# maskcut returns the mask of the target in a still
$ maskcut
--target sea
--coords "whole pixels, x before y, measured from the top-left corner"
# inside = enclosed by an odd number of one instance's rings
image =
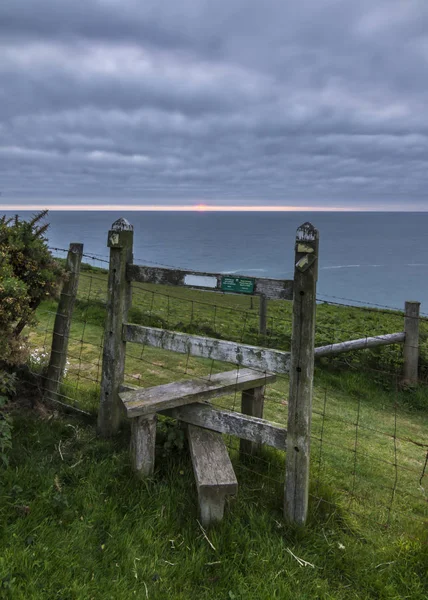
[[[320,234],[318,300],[336,303],[402,309],[406,300],[421,301],[421,311],[428,314],[428,213],[366,212],[175,212],[50,211],[48,218],[50,225],[47,235],[49,245],[59,257],[72,241],[84,243],[85,260],[99,266],[106,266],[101,260],[108,260],[107,233],[113,222],[120,217],[126,218],[134,227],[134,263],[258,277],[292,278],[295,234],[298,226],[308,221],[318,229]],[[34,213],[19,211],[21,218],[27,218]]]

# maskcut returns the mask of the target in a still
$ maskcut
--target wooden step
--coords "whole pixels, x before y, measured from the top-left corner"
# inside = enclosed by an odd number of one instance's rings
[[[239,369],[220,373],[213,375],[207,380],[198,379],[172,383],[120,393],[119,395],[125,407],[129,418],[153,414],[162,410],[209,399],[235,392],[263,386],[276,380],[276,375],[258,372],[251,369]]]
[[[188,424],[188,434],[189,446],[198,493],[199,507],[199,512],[202,525],[207,526],[214,522],[220,521],[223,517],[226,496],[237,494],[238,484],[228,452],[221,435],[210,430]]]

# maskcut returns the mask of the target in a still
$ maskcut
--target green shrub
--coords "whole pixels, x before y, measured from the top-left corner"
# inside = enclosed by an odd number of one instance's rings
[[[23,363],[27,355],[27,349],[22,332],[27,325],[33,325],[35,321],[35,310],[43,300],[56,294],[65,272],[58,262],[54,260],[48,249],[44,235],[49,225],[41,223],[48,212],[43,210],[27,222],[20,219],[17,215],[9,220],[4,216],[0,218],[0,361],[10,365]]]
[[[0,463],[8,467],[8,452],[12,446],[12,421],[6,409],[10,396],[15,393],[16,378],[15,374],[11,374],[3,370],[0,370]]]

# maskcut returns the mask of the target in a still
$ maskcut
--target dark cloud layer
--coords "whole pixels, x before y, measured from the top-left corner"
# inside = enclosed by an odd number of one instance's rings
[[[87,0],[83,3],[66,0],[1,0],[0,7],[0,185],[3,201],[24,198],[134,199],[140,203],[202,200],[228,204],[259,203],[264,204],[395,205],[428,208],[428,4],[427,0],[302,0],[292,3],[276,0],[183,0],[179,3],[172,0]]]

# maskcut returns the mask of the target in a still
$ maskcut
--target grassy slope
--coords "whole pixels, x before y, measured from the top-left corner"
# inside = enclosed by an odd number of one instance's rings
[[[159,459],[154,479],[143,484],[131,475],[127,450],[127,430],[115,441],[97,440],[93,426],[69,417],[38,418],[34,413],[16,415],[14,449],[1,489],[0,512],[3,522],[0,559],[0,593],[11,598],[223,598],[227,599],[318,598],[426,598],[428,594],[426,526],[413,525],[413,517],[427,517],[427,505],[418,483],[426,450],[403,439],[425,440],[428,422],[427,410],[409,410],[410,400],[422,407],[427,401],[427,390],[423,387],[413,394],[388,390],[384,376],[366,370],[376,365],[398,367],[401,350],[382,349],[380,357],[363,352],[347,358],[349,369],[335,362],[317,366],[313,422],[313,468],[310,524],[304,532],[285,527],[281,514],[284,458],[282,453],[265,449],[262,459],[243,464],[237,459],[234,440],[228,440],[241,488],[237,498],[230,502],[224,522],[208,532],[214,551],[198,527],[196,498],[191,467],[186,452],[165,451],[164,438],[159,436]],[[217,296],[174,289],[175,301],[159,294],[166,289],[144,286],[150,291],[134,293],[134,319],[184,330],[195,330],[252,343],[257,341],[257,309],[250,310],[248,297]],[[97,409],[99,366],[103,308],[95,303],[105,297],[105,277],[97,272],[92,278],[82,277],[79,302],[73,327],[69,369],[64,393],[85,409]],[[226,366],[154,350],[130,345],[127,361],[127,380],[147,385],[193,376],[205,376]],[[318,344],[402,329],[401,317],[321,305],[318,311]],[[290,332],[290,303],[270,303],[267,344],[287,348]],[[268,388],[265,415],[274,421],[286,423],[287,379],[283,378]],[[46,304],[40,310],[40,327],[32,333],[33,348],[48,345],[54,305]],[[238,406],[238,399],[232,396],[221,401],[225,406]],[[357,456],[355,451],[356,418],[359,424],[376,430],[358,428]],[[315,566],[301,566],[289,551]],[[397,487],[390,514],[392,487]],[[400,442],[390,438],[396,427]],[[397,472],[390,462],[400,464]],[[387,530],[377,523],[389,523]]]

